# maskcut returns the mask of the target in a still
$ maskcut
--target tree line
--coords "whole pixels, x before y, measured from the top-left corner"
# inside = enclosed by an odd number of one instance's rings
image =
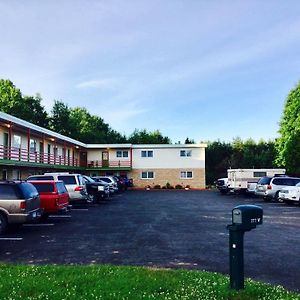
[[[100,117],[89,113],[86,108],[78,107],[71,108],[62,101],[55,100],[49,115],[42,104],[42,97],[38,94],[35,96],[24,96],[18,88],[9,80],[0,79],[0,111],[7,113],[32,123],[46,128],[75,139],[85,143],[121,143],[150,144],[164,144],[171,143],[169,138],[162,135],[160,131],[156,130],[152,132],[145,129],[141,130],[135,129],[134,132],[127,137],[113,129]]]
[[[18,88],[9,80],[0,79],[0,110],[7,113],[30,122],[86,143],[122,143],[145,144],[167,144],[172,142],[169,137],[163,136],[159,130],[150,132],[145,129],[135,129],[134,132],[127,137],[113,129],[100,117],[89,113],[86,108],[79,107],[71,108],[62,101],[55,100],[50,113],[47,113],[42,103],[42,97],[38,94],[34,96],[24,96]],[[228,168],[264,168],[285,167],[289,174],[300,176],[300,83],[291,91],[286,100],[281,120],[279,126],[279,137],[275,140],[263,141],[256,142],[251,139],[243,141],[239,138],[235,138],[232,142],[216,141],[207,141],[206,158],[206,179],[208,184],[212,184],[215,179],[221,177],[225,177]],[[185,144],[194,143],[194,140],[186,137]]]

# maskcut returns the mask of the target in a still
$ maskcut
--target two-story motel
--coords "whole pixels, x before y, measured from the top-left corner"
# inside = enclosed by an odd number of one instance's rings
[[[81,173],[94,176],[101,175],[125,175],[133,179],[135,187],[142,187],[158,185],[164,186],[168,183],[174,186],[178,184],[184,186],[188,185],[192,188],[205,188],[205,152],[206,144],[160,144],[152,145],[120,144],[86,144],[2,112],[0,112],[0,175],[2,180],[11,179],[26,179],[29,175],[47,172],[66,172]]]

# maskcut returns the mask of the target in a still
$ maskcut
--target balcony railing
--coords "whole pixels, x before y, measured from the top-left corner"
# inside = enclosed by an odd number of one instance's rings
[[[128,160],[111,160],[107,161],[97,160],[89,160],[87,163],[88,168],[126,168],[131,168],[131,162]]]
[[[12,147],[11,148],[0,145],[0,160],[5,160],[34,163],[41,164],[56,165],[69,166],[80,167],[79,161],[80,160],[72,156],[66,157],[68,156],[44,153],[36,151],[32,152],[25,149]]]

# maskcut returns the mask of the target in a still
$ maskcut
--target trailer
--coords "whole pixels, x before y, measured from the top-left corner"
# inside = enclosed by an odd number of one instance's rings
[[[286,171],[285,169],[229,169],[227,170],[228,178],[228,188],[230,191],[237,192],[247,192],[247,189],[249,189],[249,185],[253,187],[257,183],[260,178],[265,176],[284,175]]]

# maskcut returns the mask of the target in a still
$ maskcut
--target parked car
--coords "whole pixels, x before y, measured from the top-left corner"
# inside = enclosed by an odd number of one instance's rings
[[[279,199],[279,194],[280,190],[288,186],[294,186],[298,183],[300,182],[300,178],[295,177],[291,177],[284,175],[277,175],[273,177],[270,177],[266,176],[261,178],[258,182],[256,186],[255,195],[260,196],[266,201],[274,199],[276,201],[280,200]]]
[[[96,202],[106,198],[109,197],[109,184],[104,182],[97,182],[90,177],[85,175],[82,175],[83,179],[86,186],[87,192],[89,196],[91,202]]]
[[[217,178],[216,185],[217,189],[219,190],[221,194],[227,194],[229,192],[228,183],[228,178],[219,178],[218,180]]]
[[[281,189],[279,193],[279,201],[282,201],[288,204],[290,203],[294,203],[300,205],[300,182],[293,186],[288,186],[284,188]]]
[[[59,173],[44,173],[44,175],[36,175],[30,176],[26,179],[29,180],[52,180],[59,181],[59,180],[63,181],[66,187],[69,194],[70,199],[70,203],[77,203],[88,202],[90,201],[83,178],[81,174]]]
[[[124,182],[127,187],[132,187],[133,185],[133,180],[132,178],[128,178],[127,175],[119,175],[121,176],[118,176],[122,178]]]
[[[115,180],[117,183],[119,193],[120,192],[122,192],[126,190],[127,188],[127,186],[126,186],[124,181],[122,177],[118,176],[112,176]]]
[[[43,210],[43,219],[47,218],[51,214],[55,214],[66,213],[70,209],[69,202],[69,195],[67,190],[63,182],[63,181],[46,180],[42,180],[34,181],[30,180],[29,182],[33,184],[39,193],[40,197],[40,206]]]
[[[42,211],[40,207],[40,198],[37,190],[32,184],[27,182],[7,181],[2,181],[0,184],[0,234],[4,233],[9,225],[19,225],[29,221],[36,220],[40,218],[42,214]]]
[[[96,176],[91,178],[94,179],[96,181],[100,180],[105,182],[109,184],[111,193],[115,193],[118,192],[118,188],[116,180],[111,176]]]

